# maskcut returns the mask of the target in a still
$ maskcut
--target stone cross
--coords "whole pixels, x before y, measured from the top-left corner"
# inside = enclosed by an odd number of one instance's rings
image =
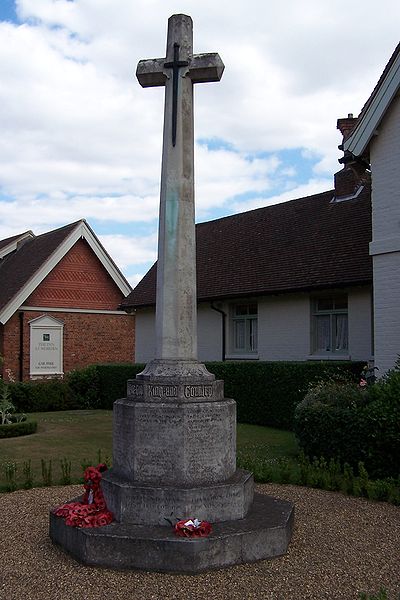
[[[197,361],[196,251],[195,246],[193,98],[193,83],[220,81],[225,66],[217,53],[193,54],[193,25],[190,16],[179,14],[169,17],[168,24],[166,58],[142,60],[138,63],[136,74],[142,87],[165,86],[165,98],[158,251],[156,311],[156,360]]]

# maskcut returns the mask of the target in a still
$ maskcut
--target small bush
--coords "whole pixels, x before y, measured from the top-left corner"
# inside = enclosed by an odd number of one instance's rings
[[[0,438],[6,438],[22,436],[31,434],[36,432],[37,428],[37,421],[24,421],[17,423],[13,423],[6,425],[0,425]]]
[[[355,469],[361,460],[368,473],[374,478],[397,477],[399,470],[400,448],[400,371],[394,370],[383,379],[364,390],[354,384],[346,381],[329,380],[312,385],[302,402],[296,407],[294,431],[305,454],[309,456],[324,456],[328,459],[332,458],[342,463],[346,462]]]

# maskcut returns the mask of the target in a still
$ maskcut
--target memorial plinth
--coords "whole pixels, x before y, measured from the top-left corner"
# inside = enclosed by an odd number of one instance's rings
[[[291,503],[253,493],[253,475],[236,467],[236,403],[224,397],[223,382],[216,379],[197,358],[197,320],[193,156],[193,84],[221,79],[224,66],[218,54],[193,54],[192,19],[185,15],[174,15],[169,19],[166,57],[140,61],[137,70],[137,77],[142,86],[165,86],[165,101],[157,274],[156,323],[156,356],[134,380],[128,381],[126,398],[114,402],[113,467],[103,475],[102,488],[108,509],[114,513],[115,521],[107,526],[91,529],[80,529],[66,526],[62,518],[50,515],[50,538],[87,565],[191,573],[278,556],[286,552],[292,532],[294,509]],[[199,539],[177,538],[167,521],[195,518],[212,522],[213,531],[208,537]]]

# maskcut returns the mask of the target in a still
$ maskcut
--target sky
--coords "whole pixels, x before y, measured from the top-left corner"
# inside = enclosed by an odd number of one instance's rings
[[[165,56],[167,18],[176,13],[190,14],[194,23],[194,52],[218,52],[226,66],[221,82],[195,85],[195,178],[196,222],[205,221],[333,189],[333,175],[339,168],[341,135],[336,128],[336,119],[359,114],[399,40],[400,4],[397,0],[334,0],[246,0],[21,0],[0,0],[0,240],[31,229],[36,235],[85,218],[133,287],[156,259],[164,94],[163,88],[142,88],[134,77],[138,60]]]

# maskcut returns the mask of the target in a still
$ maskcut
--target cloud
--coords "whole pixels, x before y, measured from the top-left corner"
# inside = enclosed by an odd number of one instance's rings
[[[122,231],[132,243],[123,238],[112,246],[129,274],[136,275],[150,247],[137,228],[146,225],[150,241],[157,216],[160,178],[164,89],[141,89],[134,72],[139,59],[164,55],[167,18],[176,11],[192,15],[194,23],[194,52],[219,52],[226,66],[221,83],[195,85],[195,136],[203,142],[196,146],[196,206],[198,219],[204,219],[329,189],[333,172],[338,170],[340,136],[336,129],[336,118],[358,113],[372,90],[398,40],[399,2],[388,0],[383,7],[372,0],[367,0],[361,5],[338,0],[333,4],[312,0],[271,3],[255,0],[250,5],[239,0],[222,1],[162,0],[16,0],[20,24],[0,22],[0,58],[2,66],[0,85],[0,220],[0,234],[3,238],[29,228],[38,233],[84,217],[117,240]],[[294,163],[282,154],[282,149],[302,151],[305,160]],[[135,244],[143,244],[144,250],[139,261]],[[204,142],[217,139],[223,142],[219,148]]]
[[[154,262],[157,257],[156,247],[157,239],[157,235],[155,231],[152,235],[131,237],[120,235],[100,235],[99,239],[111,256],[121,269],[125,269],[131,264],[142,265]]]
[[[310,181],[302,185],[294,186],[282,193],[273,196],[256,198],[249,201],[242,201],[234,202],[231,207],[234,212],[242,212],[280,203],[308,196],[332,189],[332,180],[328,179],[311,179]]]

